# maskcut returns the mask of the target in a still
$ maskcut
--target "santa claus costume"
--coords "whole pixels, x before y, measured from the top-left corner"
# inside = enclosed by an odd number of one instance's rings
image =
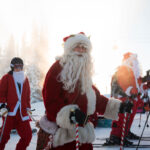
[[[5,106],[8,108],[8,112],[7,116],[5,116],[2,127],[1,126],[0,139],[0,150],[4,150],[5,146],[8,141],[10,137],[10,133],[12,129],[16,129],[20,137],[21,137],[16,147],[16,150],[26,150],[26,149],[30,142],[32,137],[32,133],[31,128],[29,123],[29,119],[30,119],[28,115],[27,110],[30,110],[30,91],[29,82],[22,69],[23,67],[23,62],[21,58],[16,57],[12,59],[11,64],[11,71],[3,76],[0,82],[0,105],[3,109],[5,108],[1,106]],[[15,72],[14,69],[19,69],[20,71]]]
[[[71,35],[65,38],[64,39],[64,54],[60,57],[57,60],[51,67],[48,72],[46,76],[43,88],[43,96],[46,113],[39,122],[40,128],[41,128],[38,134],[37,150],[43,149],[60,150],[76,150],[76,129],[75,125],[71,119],[71,113],[73,109],[75,112],[79,113],[78,120],[82,120],[82,116],[86,115],[86,120],[83,124],[79,126],[79,150],[93,150],[92,142],[93,142],[95,138],[94,127],[93,123],[89,120],[92,120],[91,116],[95,115],[97,112],[104,115],[104,117],[112,119],[117,119],[121,101],[113,98],[109,99],[100,94],[97,88],[93,85],[92,78],[92,63],[90,54],[92,47],[90,39],[83,33],[78,33],[80,34]],[[77,47],[81,47],[85,52],[77,52],[73,50]],[[43,131],[47,133],[47,135],[42,135]],[[43,140],[46,136],[48,140]]]
[[[143,105],[143,103],[140,97],[140,95],[143,91],[143,87],[141,75],[141,71],[139,63],[137,57],[137,55],[130,52],[126,53],[125,53],[123,58],[122,65],[118,67],[116,72],[115,73],[112,78],[111,85],[111,96],[119,99],[122,101],[124,101],[128,99],[129,98],[133,103],[132,113],[130,115],[128,114],[126,118],[127,119],[125,127],[126,131],[125,136],[127,136],[129,140],[130,139],[138,139],[139,137],[131,132],[130,129],[135,115],[138,107],[139,105]],[[122,131],[123,126],[124,114],[119,114],[119,119],[118,121],[114,120],[112,123],[112,129],[110,137],[110,142],[114,144],[120,144],[121,137]],[[132,142],[128,141],[125,137],[125,144],[128,145],[132,144]]]

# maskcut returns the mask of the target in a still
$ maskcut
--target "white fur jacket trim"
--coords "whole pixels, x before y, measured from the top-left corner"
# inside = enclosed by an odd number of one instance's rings
[[[104,117],[110,119],[114,120],[118,120],[118,115],[121,102],[120,100],[114,98],[110,98],[107,104],[106,109],[104,115]]]
[[[57,126],[58,124],[61,128],[68,129],[72,129],[76,126],[75,125],[70,123],[70,113],[72,109],[75,110],[73,109],[80,108],[76,105],[72,105],[74,104],[65,106],[57,113],[56,120]]]
[[[86,92],[87,99],[88,101],[87,114],[90,115],[94,114],[96,107],[96,96],[95,92],[92,87]]]
[[[53,138],[53,147],[55,147],[63,145],[70,142],[74,141],[76,136],[76,132],[75,127],[73,129],[69,129],[59,128],[58,129],[55,134]],[[89,122],[83,127],[79,127],[79,142],[82,143],[92,143],[95,139],[94,127],[92,123],[90,122]]]

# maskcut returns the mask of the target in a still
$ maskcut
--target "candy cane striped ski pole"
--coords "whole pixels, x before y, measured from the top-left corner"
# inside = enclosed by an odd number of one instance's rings
[[[76,124],[76,150],[79,150],[79,127],[77,121]]]
[[[123,150],[124,141],[125,133],[126,119],[127,121],[126,117],[127,119],[127,112],[125,112],[124,115],[124,117],[122,129],[121,139],[120,146],[120,150]]]
[[[76,134],[76,138],[75,136],[76,144],[76,150],[79,150],[79,125],[75,118],[75,112],[75,110],[73,109],[71,109],[71,113],[73,113],[74,115],[74,116],[71,117],[73,118],[71,118],[74,123],[75,123],[75,129],[76,131],[75,130]]]

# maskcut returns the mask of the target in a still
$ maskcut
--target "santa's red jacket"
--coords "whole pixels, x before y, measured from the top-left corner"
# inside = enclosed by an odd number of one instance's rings
[[[8,73],[9,74],[4,75],[0,81],[0,104],[5,103],[7,103],[7,105],[9,109],[9,111],[8,115],[11,116],[15,116],[19,108],[20,112],[20,113],[22,120],[28,120],[29,118],[28,114],[27,113],[27,109],[29,109],[31,108],[30,103],[30,88],[28,79],[26,78],[22,86],[22,93],[20,98],[19,99],[17,93],[18,91],[15,85],[15,82],[12,75]]]
[[[62,69],[61,64],[60,66],[59,61],[56,61],[52,66],[48,72],[46,76],[42,93],[43,93],[43,97],[46,110],[46,114],[49,121],[56,123],[59,128],[58,129],[55,134],[54,139],[53,145],[56,147],[75,140],[75,125],[71,124],[69,119],[70,111],[71,109],[78,108],[85,113],[90,116],[97,112],[104,115],[104,117],[112,119],[117,119],[118,117],[118,113],[120,105],[120,101],[116,99],[113,98],[109,99],[101,95],[94,85],[92,86],[90,90],[84,94],[83,95],[80,93],[78,88],[76,87],[74,92],[72,93],[67,93],[69,92],[65,90],[64,91],[62,82],[60,82],[58,76]],[[89,122],[83,127],[79,127],[79,139],[80,143],[92,143],[94,139],[95,138],[93,125]]]

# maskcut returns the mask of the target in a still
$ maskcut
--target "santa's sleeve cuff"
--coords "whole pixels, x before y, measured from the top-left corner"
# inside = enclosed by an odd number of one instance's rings
[[[105,110],[104,117],[109,119],[116,120],[118,119],[118,115],[120,107],[121,101],[117,99],[113,98],[110,98],[108,102]]]
[[[57,114],[56,121],[57,125],[58,125],[62,128],[72,129],[76,126],[70,122],[70,113],[72,109],[75,109],[79,107],[76,105],[66,105],[68,106],[64,106]]]

